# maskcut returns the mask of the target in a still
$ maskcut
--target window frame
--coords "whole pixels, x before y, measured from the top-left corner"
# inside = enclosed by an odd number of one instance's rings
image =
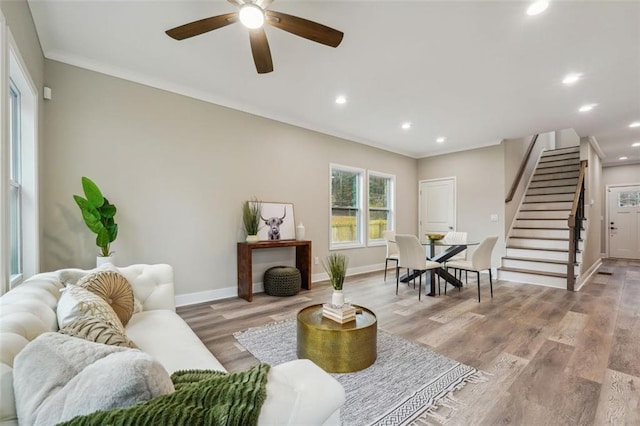
[[[358,248],[365,247],[365,240],[364,227],[367,224],[364,211],[364,204],[365,190],[364,183],[366,175],[366,170],[360,168],[333,163],[330,163],[329,168],[329,250],[336,250]],[[356,240],[347,242],[333,242],[333,228],[332,224],[333,212],[333,187],[332,182],[334,170],[357,174],[357,190],[358,190],[356,207],[357,211],[356,216],[356,232],[357,236]]]
[[[367,233],[367,246],[382,246],[386,244],[384,238],[375,239],[371,239],[369,235],[369,231],[371,219],[370,192],[371,176],[378,178],[388,179],[390,183],[389,194],[389,199],[388,201],[389,205],[388,209],[373,209],[380,211],[388,211],[389,215],[386,230],[395,230],[395,210],[396,176],[392,174],[372,170],[368,170],[367,175],[367,227],[366,225]]]
[[[9,150],[9,171],[8,184],[9,190],[8,205],[9,227],[8,231],[9,235],[9,275],[10,285],[13,286],[22,280],[23,276],[23,259],[22,204],[22,187],[21,170],[22,166],[21,119],[21,94],[19,88],[9,76],[9,140],[8,144]],[[13,192],[18,193],[14,201]],[[14,241],[17,245],[17,249],[13,247]],[[17,266],[17,270],[14,270],[14,262]],[[14,260],[14,252],[18,258]],[[14,207],[14,202],[17,203]]]

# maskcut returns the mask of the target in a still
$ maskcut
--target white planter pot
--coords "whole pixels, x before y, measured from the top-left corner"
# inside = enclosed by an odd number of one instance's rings
[[[258,236],[256,235],[247,235],[246,240],[246,242],[251,243],[259,242],[258,241]]]
[[[334,290],[332,294],[332,305],[339,307],[342,307],[344,304],[344,295],[342,290]]]
[[[105,257],[106,256],[97,256],[96,261],[96,267],[100,267],[100,266],[108,263],[110,264],[114,264],[114,257],[113,255]]]

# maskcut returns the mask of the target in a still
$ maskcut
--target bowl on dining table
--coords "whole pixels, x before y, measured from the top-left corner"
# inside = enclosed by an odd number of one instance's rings
[[[437,241],[441,240],[444,236],[444,234],[436,233],[427,233],[426,235],[429,240],[433,241]]]

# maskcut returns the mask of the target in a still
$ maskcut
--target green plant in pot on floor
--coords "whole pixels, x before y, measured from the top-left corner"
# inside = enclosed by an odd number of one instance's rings
[[[112,262],[112,253],[110,250],[110,244],[115,241],[118,233],[118,226],[115,222],[114,218],[117,211],[116,207],[105,198],[96,184],[90,179],[86,177],[82,177],[81,181],[85,198],[77,195],[73,195],[74,199],[81,211],[84,222],[91,231],[96,234],[96,244],[100,251],[97,260],[98,266],[103,263]]]
[[[322,261],[322,265],[328,276],[333,288],[332,301],[332,305],[340,307],[344,304],[343,286],[348,266],[348,257],[339,253],[333,253],[328,256]]]
[[[254,197],[252,200],[243,202],[242,215],[243,223],[246,234],[246,242],[257,242],[258,238],[257,235],[260,227],[260,223],[262,207],[262,202],[258,200]]]

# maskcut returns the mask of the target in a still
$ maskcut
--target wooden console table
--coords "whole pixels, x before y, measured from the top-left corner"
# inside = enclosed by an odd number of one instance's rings
[[[301,276],[301,287],[304,289],[312,289],[311,277],[312,241],[284,240],[281,241],[263,241],[255,243],[251,243],[241,242],[237,243],[237,266],[238,288],[238,297],[239,297],[251,302],[253,298],[252,269],[252,254],[253,250],[261,249],[287,247],[296,247],[296,268],[300,270]]]

